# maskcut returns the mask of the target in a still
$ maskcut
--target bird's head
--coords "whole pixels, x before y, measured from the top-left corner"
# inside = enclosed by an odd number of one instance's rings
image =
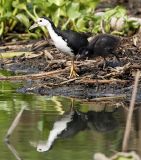
[[[47,26],[53,22],[49,19],[47,18],[37,18],[35,22],[29,29],[29,30],[33,29],[37,27],[40,27]]]
[[[79,52],[76,57],[77,60],[84,59],[88,58],[90,53],[90,49],[86,47],[84,47],[80,49],[79,48]]]

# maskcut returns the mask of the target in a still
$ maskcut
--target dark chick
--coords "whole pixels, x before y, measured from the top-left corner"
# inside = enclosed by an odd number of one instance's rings
[[[99,35],[98,35],[91,40],[87,46],[88,47],[84,47],[79,50],[79,55],[78,53],[77,59],[92,58],[99,56],[103,57],[104,59],[111,54],[115,56],[116,57],[118,61],[120,61],[116,53],[116,50],[120,43],[120,39],[118,37],[108,34],[101,34]]]

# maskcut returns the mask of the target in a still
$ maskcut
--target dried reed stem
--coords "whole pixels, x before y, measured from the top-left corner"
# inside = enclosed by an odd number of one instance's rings
[[[128,145],[129,135],[130,137],[131,124],[132,118],[134,107],[135,102],[136,98],[138,84],[140,75],[140,71],[137,71],[135,79],[134,88],[133,87],[132,97],[130,102],[130,106],[127,118],[125,130],[124,135],[122,147],[122,151],[125,151],[123,152],[127,151]]]

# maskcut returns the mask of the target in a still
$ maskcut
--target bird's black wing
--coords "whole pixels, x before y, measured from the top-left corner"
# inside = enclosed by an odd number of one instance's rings
[[[71,30],[66,30],[64,31],[60,31],[62,32],[58,33],[62,38],[63,36],[63,38],[68,44],[68,45],[73,51],[75,55],[78,53],[79,49],[88,45],[88,43],[87,36],[81,33],[76,32]]]

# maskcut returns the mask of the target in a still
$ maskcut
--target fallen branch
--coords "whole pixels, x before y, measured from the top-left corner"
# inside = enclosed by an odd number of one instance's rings
[[[9,80],[28,80],[29,79],[34,80],[44,78],[44,77],[53,75],[60,74],[68,69],[69,68],[64,68],[66,69],[55,70],[57,71],[45,72],[37,74],[24,75],[20,76],[14,76],[4,77],[6,76],[0,77],[1,82],[2,81]]]
[[[32,51],[40,51],[44,49],[46,47],[51,45],[50,41],[48,40],[42,40],[40,41],[39,41],[33,44],[31,48]]]
[[[28,52],[20,51],[22,52],[17,52],[11,51],[13,52],[1,52],[1,54],[4,59],[8,58],[12,58],[16,56],[22,56],[20,55],[30,56],[31,54],[36,55],[32,53],[34,52]]]
[[[128,80],[121,80],[117,79],[109,80],[105,80],[91,79],[83,79],[85,80],[81,79],[83,80],[76,80],[76,83],[85,84],[116,84],[117,83],[124,84],[131,81]]]
[[[137,64],[134,64],[130,66],[130,69],[141,69],[141,65]]]
[[[67,84],[74,81],[78,79],[79,78],[72,78],[74,79],[70,79],[62,82],[58,85],[62,85]]]
[[[129,63],[127,64],[122,67],[120,67],[112,68],[112,72],[101,77],[104,78],[115,77],[120,76],[126,72],[126,70],[128,70],[129,69],[131,64]]]

